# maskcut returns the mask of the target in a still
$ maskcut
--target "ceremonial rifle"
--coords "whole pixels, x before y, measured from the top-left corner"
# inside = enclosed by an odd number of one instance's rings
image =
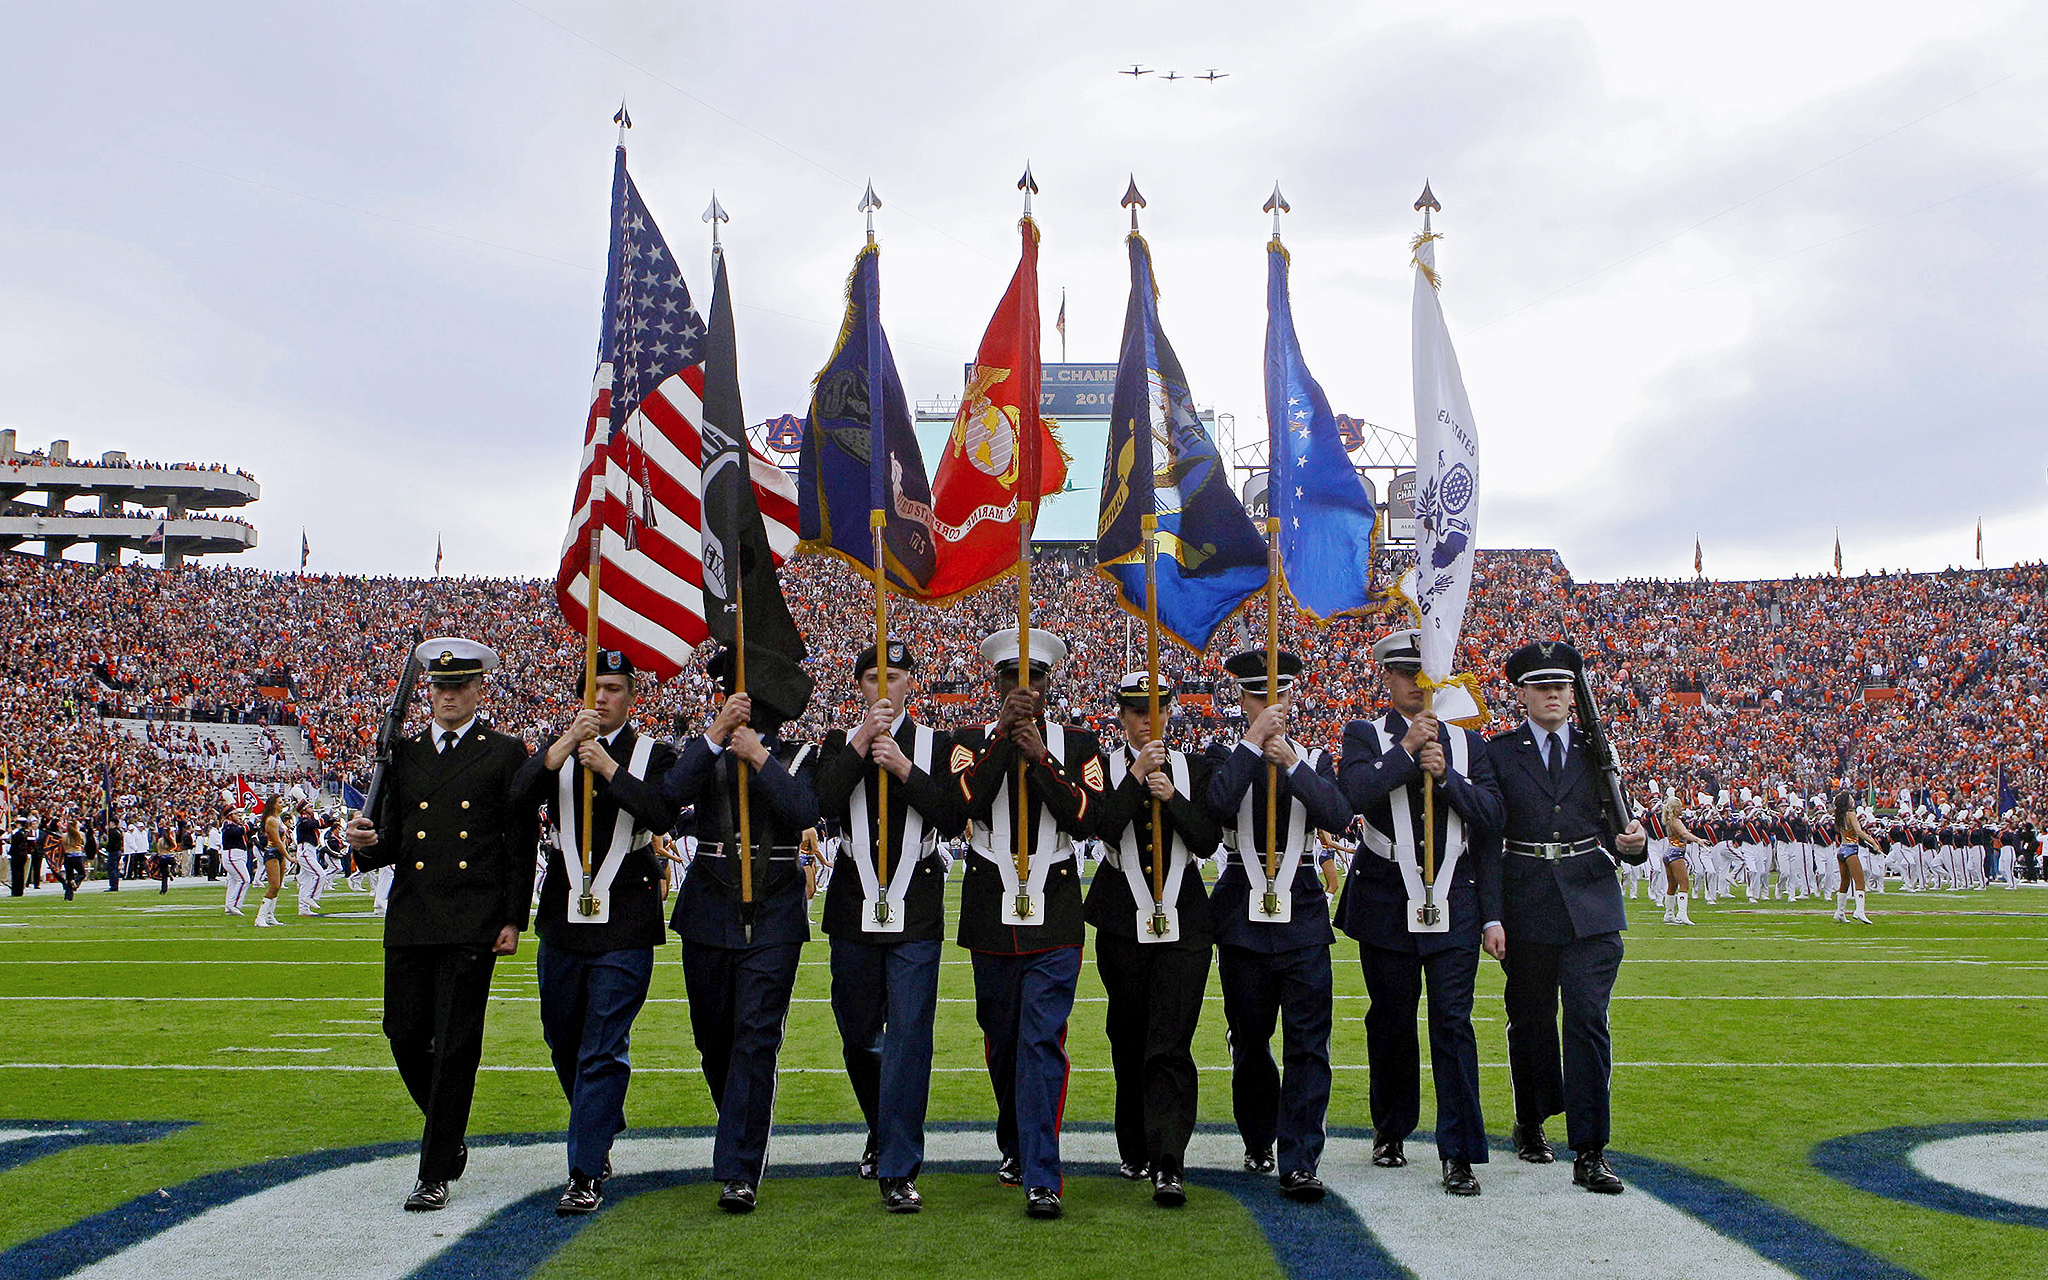
[[[422,668],[417,656],[422,637],[418,629],[412,628],[406,661],[393,699],[375,739],[375,762],[361,813],[375,825],[381,827],[381,808],[384,797],[387,773],[415,695]]]
[[[1585,738],[1599,781],[1596,789],[1601,813],[1601,822],[1620,861],[1640,866],[1648,859],[1647,846],[1632,856],[1620,851],[1618,838],[1632,821],[1624,783],[1590,686],[1590,680],[1582,664],[1574,679],[1575,699],[1579,729]]]

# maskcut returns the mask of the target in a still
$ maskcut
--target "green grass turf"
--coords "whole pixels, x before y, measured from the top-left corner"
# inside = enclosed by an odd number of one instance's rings
[[[1874,927],[1836,925],[1812,903],[1694,905],[1696,929],[1668,928],[1639,900],[1614,1007],[1616,1147],[1721,1177],[1931,1279],[2037,1277],[2048,1270],[2048,1233],[1937,1213],[1853,1191],[1811,1169],[1806,1152],[1824,1138],[1900,1125],[2048,1117],[2048,1070],[2004,1067],[1777,1065],[2048,1062],[2048,1021],[2041,1017],[2048,891],[1873,895]],[[0,903],[0,1062],[58,1065],[0,1068],[0,1117],[11,1119],[177,1119],[196,1126],[139,1146],[80,1146],[0,1173],[0,1249],[198,1174],[321,1148],[417,1138],[417,1118],[392,1072],[379,1028],[379,921],[286,917],[287,928],[261,931],[220,914],[217,888],[89,894],[68,905],[51,889]],[[926,1189],[934,1210],[907,1224],[881,1216],[870,1187],[834,1180],[775,1182],[772,1169],[762,1212],[742,1225],[707,1216],[710,1187],[664,1191],[619,1204],[549,1265],[549,1276],[625,1275],[636,1259],[667,1274],[727,1274],[725,1239],[741,1230],[760,1243],[750,1275],[839,1274],[870,1258],[894,1270],[1009,1275],[1029,1266],[1009,1244],[1024,1224],[1015,1196],[976,1176],[933,1174]],[[1122,1260],[1109,1248],[1072,1253],[1107,1271],[1138,1257],[1194,1276],[1270,1274],[1271,1262],[1243,1210],[1222,1194],[1202,1193],[1170,1234],[1148,1230],[1158,1217],[1130,1187],[1075,1180],[1069,1228],[1137,1242]],[[714,1121],[690,1040],[677,948],[662,948],[650,1004],[636,1027],[630,1119],[646,1126],[706,1125]],[[807,947],[784,1051],[778,1121],[825,1124],[857,1120],[830,1013],[824,942]],[[948,947],[937,1026],[933,1122],[992,1123],[965,953]],[[485,1064],[544,1067],[530,937],[496,977]],[[470,1130],[480,1134],[563,1129],[567,1108],[547,1072],[484,1074]],[[1076,1066],[1066,1115],[1073,1121],[1107,1121],[1111,1094],[1100,982],[1085,965],[1069,1045]],[[1338,943],[1335,1126],[1366,1126],[1362,987],[1351,942]],[[1489,1130],[1502,1135],[1510,1115],[1498,967],[1484,962],[1476,1008]],[[1196,1047],[1205,1122],[1229,1120],[1222,1009],[1213,980]],[[253,1072],[258,1064],[373,1066],[366,1072]],[[330,911],[366,910],[368,895],[330,894]],[[818,1249],[843,1250],[849,1267],[818,1266]],[[101,1071],[91,1064],[163,1064],[161,1070]]]

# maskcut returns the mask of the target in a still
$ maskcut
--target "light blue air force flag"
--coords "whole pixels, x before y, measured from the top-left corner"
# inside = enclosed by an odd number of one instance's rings
[[[1412,313],[1413,392],[1416,427],[1417,486],[1415,499],[1417,563],[1404,590],[1420,613],[1422,669],[1429,680],[1440,681],[1450,676],[1470,590],[1476,543],[1476,511],[1479,493],[1479,461],[1476,431],[1461,374],[1437,294],[1433,233],[1425,231],[1414,245],[1415,278]]]
[[[1298,605],[1322,621],[1370,608],[1370,569],[1376,509],[1347,454],[1326,396],[1306,366],[1293,323],[1288,280],[1289,256],[1276,235],[1269,243],[1268,325],[1265,348],[1265,390],[1271,470],[1268,505],[1280,522],[1279,541],[1284,583]]]

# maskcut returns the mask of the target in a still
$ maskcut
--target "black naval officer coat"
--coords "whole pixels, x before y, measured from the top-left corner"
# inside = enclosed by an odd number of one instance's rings
[[[1493,864],[1480,880],[1482,920],[1501,922],[1508,941],[1563,945],[1582,938],[1620,931],[1627,927],[1624,903],[1616,873],[1617,863],[1601,824],[1595,777],[1585,736],[1573,721],[1559,785],[1554,789],[1528,722],[1486,742],[1506,809],[1503,830],[1474,849]],[[1504,850],[1502,840],[1570,843],[1589,838],[1602,840],[1601,848],[1551,861]]]
[[[669,924],[683,942],[730,949],[805,943],[810,937],[803,878],[797,859],[802,832],[819,824],[820,816],[811,778],[816,754],[808,746],[763,736],[770,760],[759,769],[748,768],[750,833],[753,851],[754,914],[750,941],[742,915],[742,872],[738,836],[738,758],[729,748],[715,752],[701,734],[686,746],[662,782],[663,795],[677,810],[694,805],[698,851],[685,874]]]
[[[1048,869],[1038,910],[1045,923],[1034,927],[1002,924],[1004,888],[1002,876],[978,848],[969,851],[961,895],[958,944],[970,950],[1018,956],[1083,944],[1085,937],[1078,851]],[[1050,812],[1058,831],[1077,841],[1095,834],[1095,809],[1104,790],[1105,767],[1096,735],[1086,730],[1064,725],[1064,760],[1050,754],[1027,768],[1029,851],[1033,859],[1052,853],[1040,847],[1040,812]],[[997,722],[957,728],[947,764],[970,821],[988,825],[999,790],[1008,806],[1016,803],[1003,784],[1013,783],[1019,753],[1006,734],[992,737]],[[1014,849],[995,851],[1005,858],[1013,857]]]
[[[398,742],[386,775],[387,794],[377,843],[354,854],[359,869],[394,868],[383,939],[386,947],[457,945],[491,951],[500,930],[509,923],[524,932],[528,924],[539,825],[532,808],[516,804],[516,779],[529,754],[523,742],[478,720],[447,751],[437,751],[430,738],[437,726]]]
[[[572,752],[571,804],[578,812],[578,823],[567,828],[568,848],[556,848],[557,841],[548,841],[548,862],[534,924],[537,935],[550,946],[582,955],[663,945],[667,941],[663,912],[661,859],[646,835],[668,832],[675,814],[660,785],[677,755],[667,742],[653,742],[643,776],[636,778],[626,770],[640,739],[630,723],[619,729],[606,749],[619,766],[611,780],[592,776],[591,875],[600,875],[622,807],[632,817],[633,840],[610,884],[610,916],[603,924],[572,922],[571,880],[566,859],[581,859],[583,765]],[[517,782],[520,808],[541,808],[550,831],[558,829],[559,773],[545,767],[545,750],[530,756]]]
[[[1180,933],[1176,941],[1150,944],[1159,947],[1207,951],[1214,943],[1207,889],[1202,876],[1201,861],[1216,853],[1222,829],[1198,798],[1206,795],[1215,761],[1201,754],[1186,754],[1190,795],[1176,794],[1159,804],[1164,832],[1159,848],[1171,862],[1171,838],[1178,836],[1189,857],[1175,901]],[[1107,791],[1098,805],[1096,835],[1121,857],[1123,835],[1130,828],[1138,851],[1140,877],[1149,895],[1155,863],[1151,821],[1152,795],[1142,780],[1128,770],[1121,785]],[[1102,932],[1141,942],[1136,915],[1139,906],[1124,870],[1105,861],[1095,869],[1085,902],[1085,921]],[[1126,747],[1124,751],[1127,771],[1133,757]]]
[[[1267,954],[1336,942],[1329,918],[1329,898],[1323,882],[1316,830],[1340,832],[1349,826],[1353,813],[1338,784],[1335,755],[1321,751],[1311,769],[1307,749],[1297,743],[1297,765],[1279,773],[1278,836],[1286,840],[1292,804],[1299,804],[1306,810],[1305,849],[1291,886],[1291,920],[1286,923],[1255,923],[1247,915],[1252,886],[1237,852],[1231,852],[1209,898],[1216,941]],[[1224,829],[1235,829],[1246,792],[1252,799],[1253,831],[1235,831],[1238,846],[1264,856],[1267,764],[1262,753],[1241,741],[1231,748],[1211,747],[1211,758],[1215,764],[1205,802],[1209,813]]]
[[[851,802],[856,787],[865,789],[869,847],[872,851],[879,815],[877,795],[882,768],[850,745],[845,730],[830,730],[820,747],[815,782],[821,815],[836,822],[849,835],[827,887],[821,927],[828,936],[871,945],[943,940],[947,865],[941,857],[923,858],[921,849],[904,850],[903,836],[909,810],[914,807],[930,833],[946,839],[959,836],[967,826],[964,800],[946,772],[953,742],[952,734],[932,728],[931,771],[916,766],[914,748],[916,722],[908,714],[901,714],[892,735],[913,767],[907,779],[889,778],[889,866],[891,878],[904,855],[917,859],[904,900],[904,927],[901,932],[869,933],[863,929],[864,890],[859,872],[845,860],[859,856],[853,848]]]
[[[1449,913],[1449,929],[1442,933],[1410,932],[1408,891],[1398,863],[1375,852],[1362,840],[1354,856],[1336,911],[1337,926],[1350,937],[1381,949],[1419,954],[1480,945],[1481,929],[1479,880],[1497,865],[1477,855],[1480,846],[1503,826],[1504,808],[1498,778],[1485,740],[1469,730],[1440,722],[1438,737],[1448,766],[1452,757],[1451,734],[1466,735],[1467,773],[1448,767],[1441,787],[1434,842],[1440,868],[1447,847],[1448,825],[1443,819],[1445,807],[1455,810],[1465,825],[1466,848],[1459,858],[1448,886],[1439,880],[1439,900]],[[1354,722],[1345,728],[1339,782],[1349,803],[1377,833],[1391,840],[1394,826],[1390,797],[1398,788],[1408,790],[1411,828],[1410,840],[1419,853],[1422,844],[1424,771],[1401,744],[1410,724],[1399,712],[1389,709],[1382,719],[1391,747],[1383,754],[1368,722]]]

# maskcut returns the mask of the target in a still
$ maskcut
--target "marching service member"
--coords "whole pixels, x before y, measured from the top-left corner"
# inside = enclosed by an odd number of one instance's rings
[[[1324,1142],[1331,1077],[1332,978],[1329,897],[1319,872],[1316,830],[1343,831],[1354,815],[1336,781],[1336,760],[1326,751],[1298,747],[1287,735],[1291,692],[1303,667],[1299,658],[1282,650],[1273,670],[1263,649],[1235,654],[1223,664],[1238,684],[1247,727],[1233,750],[1222,751],[1205,798],[1210,814],[1224,827],[1224,846],[1233,851],[1209,898],[1232,1058],[1233,1114],[1246,1149],[1244,1168],[1261,1173],[1274,1170],[1276,1138],[1281,1192],[1293,1200],[1315,1203],[1326,1193],[1317,1173]],[[1266,834],[1269,764],[1278,779],[1274,847],[1269,857]],[[1270,1044],[1277,1019],[1282,1030],[1284,1073],[1274,1065]]]
[[[862,1178],[877,1178],[883,1206],[892,1213],[916,1213],[924,1203],[915,1184],[923,1159],[940,962],[944,943],[945,864],[938,851],[940,839],[959,835],[966,827],[964,804],[946,771],[952,736],[915,721],[908,708],[916,692],[916,659],[904,644],[890,640],[882,654],[888,668],[885,688],[873,644],[855,659],[854,680],[866,711],[855,731],[830,730],[820,748],[816,782],[821,812],[847,834],[820,842],[821,855],[831,864],[821,925],[830,939],[831,998],[850,1082],[869,1129],[858,1169]]]
[[[1357,940],[1369,1001],[1365,1017],[1376,1167],[1405,1167],[1404,1142],[1419,1123],[1420,1085],[1416,1016],[1427,983],[1432,1073],[1437,1106],[1435,1128],[1444,1191],[1462,1197],[1481,1193],[1471,1165],[1489,1160],[1480,1100],[1477,1050],[1471,1015],[1480,948],[1479,859],[1471,854],[1474,838],[1498,832],[1504,815],[1500,789],[1483,739],[1466,729],[1439,723],[1417,678],[1421,671],[1420,632],[1410,629],[1386,635],[1372,647],[1390,708],[1377,719],[1351,723],[1345,730],[1340,780],[1347,800],[1365,819],[1362,845],[1353,859],[1336,918],[1346,934]],[[1432,869],[1417,855],[1424,833],[1424,786],[1436,787]],[[1437,915],[1419,919],[1426,870],[1434,869]]]
[[[971,822],[971,850],[961,891],[958,943],[972,953],[977,1016],[997,1105],[998,1179],[1005,1185],[1026,1187],[1026,1213],[1034,1218],[1057,1218],[1062,1214],[1059,1130],[1070,1067],[1063,1043],[1078,980],[1085,929],[1075,842],[1093,836],[1106,773],[1096,738],[1087,731],[1048,723],[1044,715],[1050,669],[1066,657],[1066,645],[1056,634],[1033,628],[1029,634],[1028,672],[1021,672],[1019,633],[1014,627],[989,634],[980,648],[995,672],[1000,709],[995,722],[956,729],[948,767]],[[1021,805],[1015,789],[1021,774],[1026,792]]]
[[[1151,688],[1147,671],[1123,675],[1118,688],[1118,717],[1127,745],[1108,756],[1108,787],[1101,803],[1097,830],[1107,849],[1086,897],[1085,919],[1096,928],[1095,955],[1107,998],[1106,1020],[1115,1084],[1115,1130],[1123,1177],[1151,1177],[1154,1203],[1171,1208],[1185,1203],[1184,1156],[1196,1119],[1198,1073],[1191,1049],[1210,969],[1213,936],[1200,862],[1215,854],[1221,829],[1203,806],[1214,762],[1177,751],[1151,736]],[[1156,695],[1162,709],[1172,696],[1163,679]],[[1153,825],[1155,802],[1161,827],[1156,849]]]
[[[676,757],[669,744],[639,735],[630,722],[638,694],[636,667],[621,650],[597,650],[594,707],[578,711],[566,729],[522,770],[518,789],[522,812],[544,804],[552,838],[535,921],[541,1026],[560,1085],[569,1104],[568,1182],[555,1208],[559,1216],[589,1214],[601,1206],[614,1137],[624,1130],[631,1028],[646,999],[653,973],[655,948],[665,942],[660,865],[651,842],[673,822],[673,810],[659,787]],[[582,807],[585,776],[592,782],[589,813]]]
[[[417,1184],[403,1206],[410,1211],[437,1211],[448,1205],[449,1182],[460,1178],[468,1161],[465,1134],[480,1059],[490,981],[497,957],[513,955],[528,921],[535,821],[514,805],[516,778],[529,753],[519,739],[495,730],[478,717],[484,674],[500,664],[496,651],[466,638],[438,637],[423,641],[414,651],[428,685],[432,719],[424,732],[396,743],[386,776],[381,826],[360,815],[349,824],[348,840],[363,868],[394,867],[393,886],[385,925],[384,1028],[402,1081],[424,1116]]]
[[[1505,806],[1503,837],[1480,851],[1496,865],[1480,878],[1483,948],[1505,967],[1508,1048],[1515,1116],[1511,1139],[1522,1161],[1545,1164],[1555,1159],[1542,1131],[1545,1119],[1562,1111],[1567,1117],[1567,1142],[1575,1154],[1574,1183],[1590,1191],[1618,1195],[1624,1186],[1606,1161],[1612,1057],[1607,1008],[1622,957],[1626,914],[1615,872],[1616,856],[1643,856],[1647,838],[1635,820],[1607,848],[1597,790],[1600,785],[1584,730],[1573,718],[1574,686],[1584,661],[1573,645],[1541,640],[1510,653],[1504,671],[1528,717],[1523,725],[1488,741]],[[1563,1009],[1561,1055],[1558,1016],[1560,999]]]
[[[719,1118],[713,1152],[713,1178],[723,1184],[718,1207],[735,1214],[753,1211],[765,1168],[777,1078],[777,1063],[802,944],[810,939],[798,841],[820,819],[811,774],[813,747],[782,739],[780,731],[802,708],[782,709],[736,690],[735,651],[727,648],[714,655],[705,667],[727,695],[708,728],[685,748],[663,783],[664,796],[676,810],[694,806],[698,848],[677,897],[669,925],[679,935],[693,1035]],[[749,857],[742,857],[739,767],[746,766]]]

